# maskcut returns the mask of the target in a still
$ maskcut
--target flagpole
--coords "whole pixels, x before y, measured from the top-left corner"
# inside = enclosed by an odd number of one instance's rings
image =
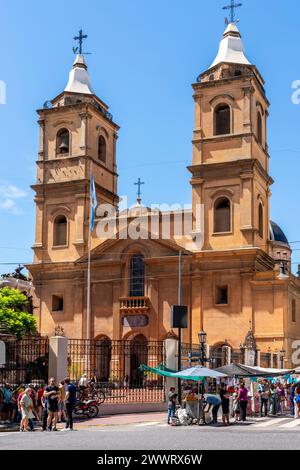
[[[86,324],[87,332],[86,330],[87,348],[87,359],[86,364],[87,374],[89,371],[89,356],[90,344],[89,346],[90,339],[91,317],[91,228],[92,206],[92,195],[91,191],[92,171],[93,164],[91,159],[90,166],[90,174],[89,189],[90,187],[89,194],[89,221],[88,244],[88,260],[87,283],[87,320]]]

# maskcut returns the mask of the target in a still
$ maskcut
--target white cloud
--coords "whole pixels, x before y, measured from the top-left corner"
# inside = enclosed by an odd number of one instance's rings
[[[6,211],[15,215],[19,215],[23,213],[22,209],[18,205],[15,200],[20,200],[26,196],[26,193],[21,189],[13,185],[0,185],[0,208]]]
[[[26,194],[24,191],[17,187],[13,185],[2,185],[4,186],[0,186],[0,195],[1,195],[7,198],[16,199],[22,198],[26,196]]]
[[[0,206],[4,209],[10,210],[14,208],[15,206],[15,202],[13,200],[9,199],[6,199],[0,203]]]

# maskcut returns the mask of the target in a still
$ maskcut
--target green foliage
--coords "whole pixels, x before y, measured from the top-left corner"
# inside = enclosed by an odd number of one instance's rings
[[[26,296],[16,289],[11,289],[6,287],[0,290],[0,326],[7,333],[13,334],[20,338],[26,334],[32,334],[36,332],[36,320],[33,315],[26,312],[26,309],[28,305],[28,300]]]

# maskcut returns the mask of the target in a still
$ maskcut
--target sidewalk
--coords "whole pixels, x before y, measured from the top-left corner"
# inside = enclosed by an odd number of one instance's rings
[[[96,418],[92,419],[87,419],[84,417],[74,417],[74,428],[79,429],[84,429],[93,427],[114,426],[121,426],[133,424],[160,422],[166,422],[166,413],[158,412],[160,413],[140,413],[130,414],[110,415],[100,416]],[[0,424],[0,432],[19,432],[19,424]],[[36,431],[39,431],[41,427],[41,423],[35,421],[35,427]],[[59,423],[57,427],[61,430],[64,426],[64,423]]]
[[[110,415],[102,416],[89,420],[77,418],[74,424],[75,428],[80,429],[92,427],[105,426],[115,426],[135,424],[139,423],[164,422],[166,421],[166,413],[158,412],[160,413],[138,413],[132,414]]]

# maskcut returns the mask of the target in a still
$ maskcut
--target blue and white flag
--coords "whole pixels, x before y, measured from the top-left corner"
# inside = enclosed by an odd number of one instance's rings
[[[93,231],[95,224],[95,213],[97,206],[97,197],[95,187],[95,183],[94,178],[95,177],[91,176],[90,185],[90,228],[91,232]]]

